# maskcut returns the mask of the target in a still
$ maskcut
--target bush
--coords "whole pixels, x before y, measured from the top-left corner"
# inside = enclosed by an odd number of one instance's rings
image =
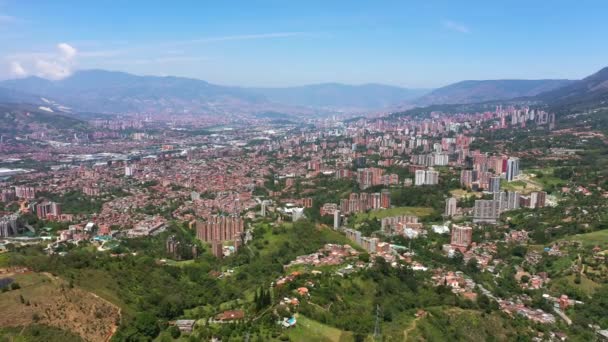
[[[172,338],[175,339],[179,338],[181,334],[181,332],[178,327],[174,326],[173,326],[169,328],[169,333],[170,333]]]

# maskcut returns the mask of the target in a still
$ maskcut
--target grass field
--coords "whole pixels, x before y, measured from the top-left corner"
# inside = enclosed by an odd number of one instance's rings
[[[451,195],[457,199],[467,198],[472,197],[476,197],[480,198],[484,195],[483,194],[479,192],[473,192],[461,189],[455,189],[450,191]]]
[[[553,168],[544,168],[542,169],[530,169],[525,172],[528,174],[532,174],[536,177],[530,177],[531,181],[532,181],[541,185],[545,188],[555,186],[563,186],[567,182],[557,177],[553,176]],[[543,173],[541,177],[535,176],[539,173]]]
[[[9,258],[8,253],[0,253],[0,268],[4,267],[8,267],[9,265]]]
[[[586,247],[592,247],[597,245],[605,249],[608,248],[608,229],[604,229],[606,230],[601,230],[589,233],[583,234],[578,234],[566,237],[562,240],[575,241],[579,241]]]
[[[559,290],[558,292],[563,292],[561,291],[563,284],[566,287],[574,288],[578,288],[588,296],[592,296],[596,289],[602,285],[599,284],[586,277],[585,275],[581,275],[581,280],[580,284],[574,283],[575,275],[570,275],[556,280],[551,283],[551,289],[555,290]]]
[[[427,207],[395,207],[395,208],[376,210],[371,211],[366,213],[359,213],[355,215],[355,222],[360,222],[365,220],[374,218],[381,219],[387,217],[393,216],[410,215],[415,215],[419,217],[427,216],[433,213],[434,209]]]
[[[318,341],[321,342],[347,342],[354,341],[352,333],[343,331],[339,329],[325,325],[298,314],[296,327],[292,328],[287,331],[291,341],[298,342]]]
[[[516,191],[522,194],[526,194],[530,193],[534,191],[542,191],[542,186],[534,181],[525,175],[519,180],[510,182],[502,181],[501,184],[501,189],[509,191]]]

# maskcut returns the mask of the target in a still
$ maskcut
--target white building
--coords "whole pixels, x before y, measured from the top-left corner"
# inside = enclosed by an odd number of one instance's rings
[[[506,180],[510,182],[511,181],[515,180],[520,173],[519,164],[519,158],[514,157],[510,157],[507,161],[507,163]]]

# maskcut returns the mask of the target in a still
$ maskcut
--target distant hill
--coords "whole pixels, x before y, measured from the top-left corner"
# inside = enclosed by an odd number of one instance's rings
[[[556,111],[563,111],[582,110],[599,107],[604,107],[608,106],[608,66],[599,71],[579,81],[573,82],[563,87],[554,90],[541,93],[536,96],[536,98],[546,103]]]
[[[333,83],[287,88],[246,88],[215,85],[201,80],[178,77],[139,76],[126,73],[100,70],[87,70],[77,72],[64,80],[52,81],[36,77],[31,77],[0,82],[0,88],[14,93],[5,99],[20,98],[25,102],[40,101],[40,97],[49,98],[77,111],[107,113],[130,112],[200,112],[221,114],[225,112],[243,112],[254,113],[268,111],[307,112],[297,107],[361,109],[381,108],[403,102],[424,94],[424,90],[410,89],[374,84],[354,86]],[[36,94],[36,96],[24,96],[18,97],[17,94]]]
[[[528,97],[537,95],[541,93],[557,89],[571,84],[576,81],[558,79],[549,79],[545,80],[493,80],[471,81],[463,81],[446,86],[435,90],[426,95],[419,98],[414,101],[416,105],[420,106],[442,104],[464,104],[485,102],[499,100],[505,100],[522,97]]]
[[[270,101],[287,105],[323,108],[344,109],[350,109],[354,108],[363,109],[379,109],[400,104],[411,100],[431,91],[427,89],[411,89],[379,84],[349,85],[334,83],[325,83],[319,84],[282,88],[250,88],[253,92],[264,96]]]
[[[17,94],[36,94],[28,98],[21,96],[24,102],[39,102],[41,98],[49,99],[80,112],[113,113],[130,112],[181,113],[185,112],[223,115],[227,113],[257,113],[270,111],[292,113],[318,113],[310,109],[322,109],[328,112],[342,109],[353,110],[379,109],[403,103],[424,94],[428,90],[403,88],[377,84],[356,85],[357,86],[332,83],[283,88],[250,88],[215,85],[202,80],[178,77],[139,76],[126,73],[100,70],[82,70],[64,79],[53,81],[36,77],[31,77],[0,82],[0,88],[14,93],[5,99],[18,98]]]
[[[97,70],[77,71],[71,76],[61,80],[52,81],[36,77],[31,77],[0,82],[0,87],[37,95],[55,100],[78,111],[105,112],[172,112],[199,111],[220,112],[236,108],[245,105],[252,107],[265,101],[264,97],[252,93],[240,88],[214,85],[200,80],[177,77],[138,76],[126,73]]]
[[[50,106],[8,103],[0,103],[0,133],[5,134],[12,135],[28,133],[41,130],[40,129],[60,131],[69,130],[79,130],[87,127],[86,123],[62,112],[58,112],[56,108]]]
[[[18,90],[0,87],[0,103],[29,103],[33,104],[42,103],[42,100],[38,96],[23,92]]]

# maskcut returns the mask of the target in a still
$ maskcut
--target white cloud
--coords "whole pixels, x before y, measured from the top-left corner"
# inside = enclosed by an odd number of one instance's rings
[[[7,57],[9,61],[9,72],[12,77],[23,77],[28,75],[32,75],[53,80],[62,79],[71,75],[75,66],[75,61],[78,54],[78,50],[72,46],[66,43],[60,43],[56,45],[56,52],[40,52],[15,54]]]
[[[14,61],[10,63],[10,67],[9,71],[12,76],[17,77],[23,77],[27,76],[27,72],[19,62],[16,62]]]
[[[57,48],[62,56],[65,60],[71,60],[76,56],[77,52],[75,48],[70,45],[66,43],[61,43],[57,45]]]
[[[470,29],[466,26],[463,24],[449,20],[447,20],[442,22],[444,28],[454,31],[462,33],[470,33]]]
[[[36,75],[43,78],[51,79],[55,80],[62,79],[71,75],[72,71],[70,65],[63,63],[60,61],[38,60],[35,64],[36,71]]]

